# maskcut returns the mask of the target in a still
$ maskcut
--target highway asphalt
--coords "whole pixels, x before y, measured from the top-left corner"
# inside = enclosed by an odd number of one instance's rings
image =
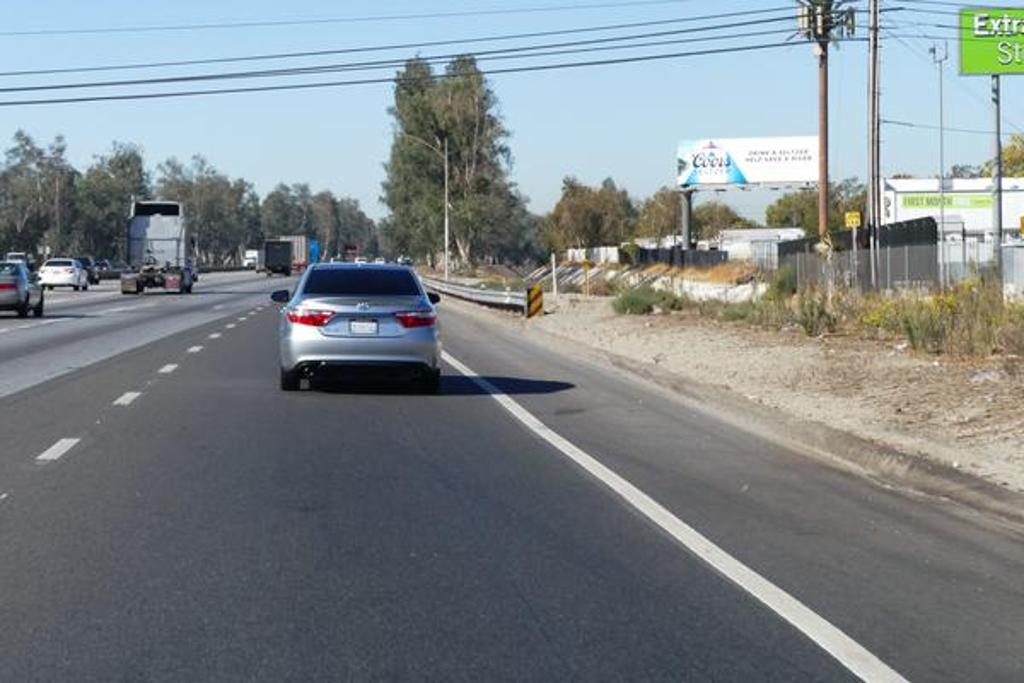
[[[276,388],[276,309],[265,296],[283,281],[236,274],[203,282],[192,297],[66,298],[64,323],[15,329],[32,321],[0,321],[0,417],[0,681],[659,680],[852,680],[856,677],[821,641],[804,634],[755,596],[758,592],[723,575],[551,444],[552,437],[528,428],[474,380],[447,366],[440,396],[423,396],[395,387],[329,387],[289,394]],[[909,680],[1024,680],[1024,545],[1019,531],[940,502],[889,490],[764,441],[638,381],[575,357],[571,349],[547,349],[441,304],[445,349],[566,441],[590,455]]]

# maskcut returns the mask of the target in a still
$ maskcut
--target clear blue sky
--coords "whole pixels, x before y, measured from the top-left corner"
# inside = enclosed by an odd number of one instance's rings
[[[557,198],[562,177],[570,173],[593,184],[610,175],[635,196],[643,196],[674,180],[676,142],[685,138],[816,134],[816,66],[810,45],[795,40],[794,46],[766,52],[711,56],[553,72],[497,75],[491,79],[512,137],[513,174],[536,213],[549,210]],[[6,4],[3,31],[323,18],[367,17],[371,15],[590,5],[572,10],[426,19],[163,32],[4,36],[0,42],[0,70],[8,70],[183,59],[413,42],[661,19],[742,10],[796,7],[792,0],[685,0],[620,7],[593,7],[613,0],[366,0],[218,1],[41,0]],[[279,181],[300,182],[357,198],[374,218],[385,212],[377,200],[390,140],[388,84],[333,89],[148,101],[0,108],[0,139],[7,140],[20,127],[44,143],[59,133],[66,135],[71,161],[80,169],[117,139],[142,145],[150,168],[171,155],[184,159],[199,152],[224,173],[249,178],[263,194]],[[883,117],[929,124],[937,123],[937,72],[918,33],[955,36],[953,31],[907,25],[914,22],[954,24],[954,16],[891,12],[884,20],[904,41],[883,36]],[[832,177],[865,176],[866,45],[849,42],[832,53]],[[947,126],[988,130],[993,126],[986,79],[958,77],[955,42],[951,40],[946,84]],[[936,174],[938,135],[934,130],[884,127],[883,171]],[[992,154],[990,136],[952,133],[947,136],[947,163],[980,163]],[[1005,78],[1004,120],[1009,131],[1024,128],[1024,81]],[[766,193],[731,193],[721,197],[754,219],[762,219]],[[6,86],[115,77],[124,73],[0,79]],[[132,77],[236,69],[223,65],[128,73]],[[724,44],[701,43],[657,49],[682,51]],[[786,36],[746,37],[747,43],[774,42]],[[297,62],[303,64],[364,58],[343,56]],[[447,48],[421,49],[423,55],[446,52]],[[412,56],[409,51],[386,53],[387,57]],[[537,61],[585,59],[584,55]]]

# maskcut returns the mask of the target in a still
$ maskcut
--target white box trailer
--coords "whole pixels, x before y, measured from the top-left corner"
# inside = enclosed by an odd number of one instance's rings
[[[147,289],[157,288],[191,294],[196,277],[193,255],[194,243],[188,234],[182,204],[171,201],[133,201],[127,229],[126,249],[128,268],[120,277],[121,290],[123,294],[140,294]]]

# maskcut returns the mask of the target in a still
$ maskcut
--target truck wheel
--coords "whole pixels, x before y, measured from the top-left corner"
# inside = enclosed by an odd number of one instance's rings
[[[89,287],[89,284],[87,283],[82,286],[82,290],[84,291],[88,291]]]
[[[40,292],[40,298],[38,303],[33,309],[33,315],[38,318],[43,317],[44,313],[44,296]]]
[[[300,388],[300,377],[295,371],[287,371],[281,368],[280,373],[280,389],[283,391],[298,391]]]
[[[80,286],[76,285],[73,285],[73,291],[80,291]]]

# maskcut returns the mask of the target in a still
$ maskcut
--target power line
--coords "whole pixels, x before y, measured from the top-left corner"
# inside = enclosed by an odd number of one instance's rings
[[[0,101],[0,107],[29,106],[99,102],[141,100],[249,93],[328,88],[391,83],[396,81],[394,77],[291,84],[281,84],[198,90],[184,90],[149,93],[133,93],[26,100]],[[488,76],[507,74],[548,71],[667,60],[728,53],[742,53],[796,46],[790,42],[773,43],[729,47],[685,52],[613,58],[609,59],[500,68],[488,71],[483,75]],[[448,74],[437,74],[435,78],[449,78]],[[863,42],[863,39],[846,39],[847,42]]]
[[[142,69],[290,59],[396,50],[419,49],[464,44],[468,45],[490,42],[623,30],[682,24],[752,15],[785,12],[785,18],[793,16],[790,6],[754,10],[746,10],[710,15],[701,15],[667,19],[636,22],[608,24],[586,27],[482,36],[467,38],[377,45],[321,50],[288,52],[182,60],[75,67],[68,67],[0,72],[0,77],[46,75]]]
[[[378,15],[355,17],[314,18],[178,24],[146,25],[122,27],[97,27],[66,29],[33,29],[0,31],[0,36],[10,37],[21,36],[44,36],[127,33],[237,29],[308,25],[344,24],[453,18],[461,17],[548,13],[571,11],[678,4],[694,0],[633,0],[625,1],[569,5],[539,6],[520,8],[502,8],[486,10],[471,10],[452,12],[442,12]]]
[[[939,126],[932,124],[928,124],[899,120],[882,118],[880,122],[886,125],[931,130],[941,130]],[[984,135],[990,136],[994,135],[994,131],[990,130],[950,127],[946,126],[941,129],[947,132]],[[1010,137],[1015,133],[1003,133],[1003,137]]]
[[[288,77],[342,71],[376,70],[403,65],[407,57],[393,59],[347,63],[216,73],[199,74],[141,79],[130,79],[4,87],[0,88],[0,93],[9,93],[133,86],[160,85],[176,83],[259,78]],[[726,27],[717,26],[695,27],[640,34],[497,49],[474,53],[480,62],[497,59],[530,58],[609,50],[619,50],[700,41],[737,39],[757,35],[778,35],[780,30],[718,36],[702,36],[696,38],[649,42],[571,50],[556,50],[552,48],[576,47],[674,35],[699,33],[730,28],[760,25],[791,20],[787,17],[775,19],[760,19],[734,23]],[[428,63],[444,62],[460,55],[452,53],[421,58]],[[792,33],[788,29],[780,32],[786,34]]]

